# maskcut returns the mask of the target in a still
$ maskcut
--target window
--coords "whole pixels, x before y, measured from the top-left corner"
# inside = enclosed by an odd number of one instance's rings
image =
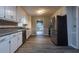
[[[43,31],[44,29],[43,21],[37,21],[36,24],[36,33],[37,35],[41,35],[45,32]]]

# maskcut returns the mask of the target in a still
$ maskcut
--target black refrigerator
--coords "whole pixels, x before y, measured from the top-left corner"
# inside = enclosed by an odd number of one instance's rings
[[[57,45],[60,46],[67,46],[68,44],[67,29],[67,15],[62,16],[58,15],[57,18]]]

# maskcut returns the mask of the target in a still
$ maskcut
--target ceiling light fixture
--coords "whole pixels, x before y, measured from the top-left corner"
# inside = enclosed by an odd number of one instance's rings
[[[46,12],[46,10],[42,9],[36,11],[38,14],[42,14]]]

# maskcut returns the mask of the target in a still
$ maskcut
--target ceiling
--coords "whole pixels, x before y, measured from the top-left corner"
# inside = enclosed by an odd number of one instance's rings
[[[62,7],[59,6],[23,6],[23,7],[28,14],[32,16],[49,16],[53,14],[60,8]]]

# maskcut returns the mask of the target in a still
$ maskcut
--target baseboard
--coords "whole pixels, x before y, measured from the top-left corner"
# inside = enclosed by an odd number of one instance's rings
[[[31,36],[30,34],[28,38],[25,39],[29,39]]]
[[[78,47],[72,44],[70,46],[76,49],[79,49]]]
[[[43,34],[46,36],[48,36],[48,34]],[[37,34],[33,34],[31,35],[35,35]]]

